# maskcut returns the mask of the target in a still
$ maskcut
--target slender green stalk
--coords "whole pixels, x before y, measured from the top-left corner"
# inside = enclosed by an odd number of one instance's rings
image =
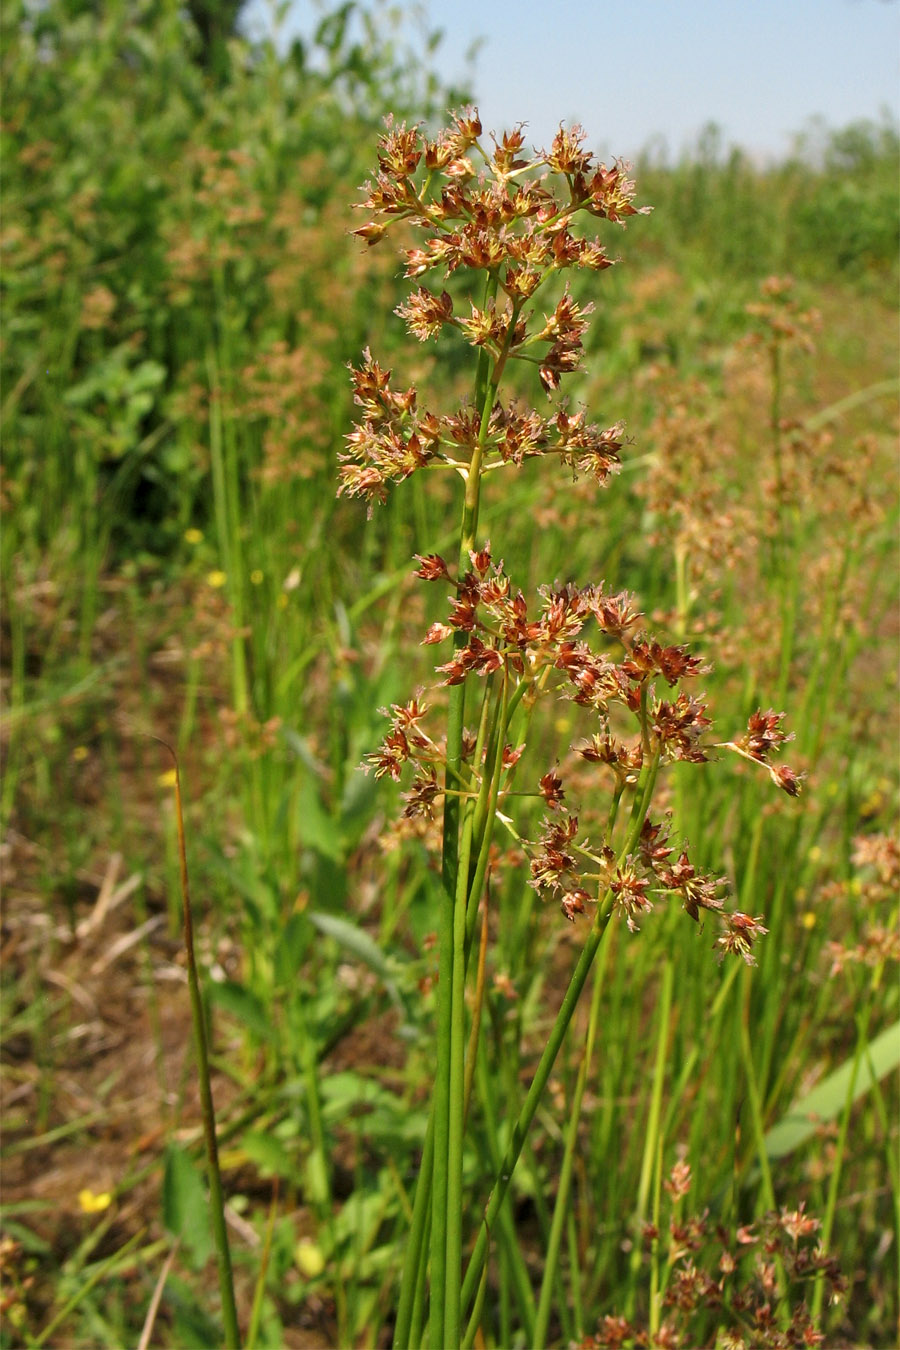
[[[467,1266],[461,1293],[462,1309],[468,1307],[480,1281],[486,1260],[490,1235],[495,1226],[526,1136],[533,1120],[591,967],[613,912],[610,897],[606,897],[598,912],[571,978],[527,1095],[515,1124],[488,1202],[472,1255]]]
[[[430,1189],[433,1183],[434,1133],[434,1110],[429,1118],[416,1186],[412,1219],[406,1241],[393,1344],[396,1350],[405,1350],[413,1344],[410,1336],[413,1314],[413,1308],[420,1271],[423,1275],[422,1287],[424,1287],[424,1271],[426,1264],[427,1233],[430,1211]]]
[[[459,1288],[462,1254],[462,1150],[465,1063],[464,956],[468,861],[461,853],[459,799],[454,791],[445,792],[442,869],[444,887],[439,942],[439,978],[436,1071],[434,1099],[435,1131],[432,1201],[430,1344],[437,1350],[459,1342]],[[475,401],[481,412],[480,430],[466,474],[459,548],[460,572],[468,567],[470,554],[476,545],[483,459],[490,412],[496,392],[496,371],[491,381],[489,353],[480,351],[475,381]],[[466,689],[466,681],[451,689],[447,728],[447,787],[458,780],[461,762]],[[488,276],[485,295],[496,297],[498,279]],[[465,647],[465,634],[456,634],[456,647]],[[471,847],[471,823],[467,842]]]
[[[544,1260],[544,1270],[531,1344],[539,1347],[545,1344],[548,1330],[553,1290],[557,1272],[563,1232],[569,1212],[569,1198],[584,1095],[598,1029],[607,957],[609,944],[603,946],[595,973],[587,1029],[573,1095],[549,1241]]]
[[[641,1229],[646,1218],[653,1176],[657,1169],[662,1137],[661,1127],[663,1090],[665,1082],[668,1043],[671,1035],[671,1011],[674,974],[673,962],[668,958],[664,963],[661,986],[655,1068],[648,1117],[644,1138],[644,1147],[635,1208],[635,1233],[631,1256],[631,1285],[629,1297],[629,1316],[633,1315],[636,1293],[637,1275],[642,1261]],[[658,1322],[658,1310],[650,1305],[651,1330],[655,1330],[654,1317]]]
[[[641,1226],[645,1218],[651,1180],[653,1180],[653,1209],[657,1217],[660,1206],[660,1183],[663,1170],[663,1147],[665,1139],[659,1123],[663,1114],[663,1092],[668,1048],[672,1033],[672,986],[675,979],[675,968],[670,957],[663,966],[663,989],[660,1000],[660,1017],[656,1045],[656,1063],[653,1070],[653,1092],[646,1134],[644,1161],[641,1166],[641,1178],[638,1188],[637,1210],[638,1230],[631,1260],[631,1276],[636,1276],[638,1262],[634,1261],[634,1253],[640,1254]],[[650,1251],[650,1335],[656,1334],[660,1325],[660,1304],[657,1299],[660,1285],[660,1247],[657,1236],[653,1241]]]
[[[749,980],[745,981],[743,1014],[740,1023],[740,1036],[741,1054],[750,1105],[757,1159],[760,1165],[761,1185],[765,1207],[770,1212],[777,1208],[770,1166],[765,1144],[765,1127],[763,1117],[761,1096],[754,1062],[749,1030]],[[779,1292],[779,1315],[783,1329],[787,1326],[789,1315],[786,1306],[787,1280],[782,1257],[777,1251],[774,1255],[774,1262],[777,1273]]]
[[[843,1165],[846,1154],[848,1133],[859,1069],[868,1044],[868,1027],[871,1014],[871,1003],[867,1003],[866,1007],[858,1012],[856,1019],[856,1046],[841,1119],[838,1138],[831,1167],[825,1212],[821,1232],[821,1244],[826,1251],[830,1243],[840,1187]],[[816,1281],[812,1302],[812,1313],[815,1323],[820,1319],[826,1283],[820,1274]]]
[[[41,1347],[47,1340],[95,1287],[109,1274],[113,1271],[141,1240],[146,1233],[146,1229],[141,1229],[134,1234],[115,1252],[98,1266],[84,1283],[63,1306],[35,1338],[29,1341],[30,1346]]]
[[[194,950],[192,913],[189,888],[179,764],[173,749],[161,740],[173,759],[175,771],[175,802],[184,921],[184,938],[197,1060],[198,1077],[207,1159],[207,1169],[214,1242],[216,1248],[226,1350],[239,1350],[240,1340],[230,1253],[225,1216],[225,1204],[219,1164],[215,1116],[211,1087],[204,1008]]]
[[[244,1350],[255,1350],[257,1342],[265,1292],[266,1279],[268,1274],[272,1243],[279,1196],[278,1178],[276,1175],[262,1249],[255,1285],[249,1325]]]
[[[534,1328],[535,1305],[531,1279],[525,1263],[517,1233],[511,1205],[508,1196],[500,1211],[496,1230],[505,1258],[512,1291],[518,1306],[521,1324],[529,1345],[536,1344]],[[496,1176],[502,1169],[502,1155],[500,1149],[501,1127],[496,1114],[496,1084],[491,1079],[483,1042],[478,1055],[477,1066],[480,1106],[484,1114],[484,1126],[491,1165]]]
[[[514,1126],[500,1170],[496,1177],[472,1255],[467,1266],[461,1293],[462,1308],[467,1308],[486,1261],[489,1239],[525,1140],[595,957],[614,911],[612,891],[608,891],[599,902],[593,924],[571,977],[527,1095]],[[658,750],[642,770],[635,791],[635,803],[643,803],[642,810],[633,810],[628,829],[619,856],[626,859],[636,845],[659,768]]]

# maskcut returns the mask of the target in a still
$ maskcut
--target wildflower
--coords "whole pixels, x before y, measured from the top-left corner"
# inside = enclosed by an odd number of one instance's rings
[[[785,764],[773,765],[768,762],[771,753],[793,738],[793,733],[785,733],[780,724],[785,715],[770,709],[764,713],[759,709],[749,717],[747,731],[733,741],[722,743],[720,748],[727,748],[747,759],[763,765],[776,785],[791,796],[797,797],[801,790],[801,777]]]
[[[605,763],[613,769],[617,776],[627,783],[636,781],[643,762],[643,749],[639,740],[628,746],[611,735],[608,728],[599,734],[594,733],[589,740],[575,747],[576,753],[589,762]],[[649,825],[649,817],[645,822],[644,829]]]
[[[697,873],[688,856],[686,849],[683,849],[675,865],[655,865],[661,888],[681,894],[683,908],[693,920],[698,921],[700,908],[719,912],[723,907],[723,901],[718,897],[717,890],[726,884],[725,878],[712,879]]]
[[[562,911],[566,918],[574,923],[576,914],[581,914],[585,912],[585,905],[591,901],[592,897],[584,889],[577,888],[570,891],[565,892],[560,902]]]
[[[635,916],[641,912],[652,910],[652,904],[647,895],[650,885],[649,880],[637,873],[630,857],[623,866],[617,867],[615,875],[609,886],[617,903],[625,912],[627,926],[631,932],[637,932],[638,928]]]
[[[654,701],[651,726],[663,752],[672,758],[697,763],[706,761],[707,756],[700,744],[700,737],[712,723],[706,715],[706,705],[682,692],[674,702]]]
[[[411,333],[421,341],[438,336],[444,324],[452,322],[453,308],[452,297],[444,290],[439,297],[432,295],[425,287],[421,287],[413,293],[405,304],[401,304],[395,311],[406,323]]]
[[[414,575],[424,580],[434,580],[444,578],[450,579],[446,562],[437,554],[423,556],[416,554],[415,558],[421,565]]]
[[[442,790],[438,783],[434,766],[429,766],[426,774],[420,774],[415,777],[409,790],[403,794],[404,802],[403,816],[408,819],[421,815],[432,820],[434,804],[438,796],[442,794]]]
[[[317,1278],[325,1270],[325,1258],[319,1245],[310,1238],[300,1238],[293,1253],[296,1266],[305,1277],[310,1280]]]
[[[797,1210],[793,1211],[782,1208],[779,1217],[780,1225],[796,1243],[801,1237],[811,1235],[819,1230],[821,1222],[804,1212],[804,1203],[802,1202]]]
[[[717,944],[721,949],[720,958],[725,952],[740,955],[748,966],[757,965],[751,949],[756,939],[769,931],[762,924],[761,916],[754,918],[739,911],[730,914],[722,914],[726,930],[717,940]]]
[[[536,889],[560,890],[567,875],[575,875],[576,863],[573,855],[566,850],[578,831],[578,818],[562,813],[558,819],[543,821],[541,847],[530,863],[531,883]]]
[[[452,636],[453,630],[450,626],[436,621],[430,627],[426,635],[422,640],[422,645],[429,645],[438,643],[450,636]]]
[[[87,1187],[78,1192],[78,1201],[81,1211],[86,1214],[90,1214],[102,1212],[108,1208],[112,1202],[112,1196],[110,1192],[95,1193]]]
[[[561,805],[565,797],[562,781],[555,770],[549,770],[540,780],[539,786],[541,795],[548,807],[553,808]]]
[[[786,764],[769,766],[770,776],[777,786],[790,796],[795,797],[799,796],[801,789],[801,777]]]
[[[689,1193],[691,1182],[691,1169],[689,1164],[682,1160],[673,1165],[669,1176],[663,1183],[664,1187],[673,1200],[678,1200]]]

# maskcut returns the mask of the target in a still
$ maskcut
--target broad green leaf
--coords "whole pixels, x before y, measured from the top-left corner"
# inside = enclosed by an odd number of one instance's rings
[[[209,1315],[197,1298],[196,1291],[180,1278],[170,1272],[165,1291],[165,1301],[173,1317],[174,1343],[186,1350],[208,1350],[209,1346],[222,1345],[222,1330]]]
[[[329,1199],[328,1175],[324,1157],[321,1150],[314,1147],[310,1152],[306,1161],[306,1187],[307,1197],[313,1204],[322,1205],[326,1204]]]
[[[320,912],[312,912],[309,916],[312,923],[323,933],[335,939],[343,948],[365,964],[381,979],[392,1002],[405,1014],[403,1000],[392,975],[390,964],[379,946],[366,932],[347,920]]]
[[[272,1133],[256,1131],[248,1131],[241,1137],[241,1146],[244,1153],[257,1167],[263,1177],[274,1175],[295,1183],[298,1179],[295,1163],[280,1140]]]
[[[261,1040],[267,1039],[271,1034],[271,1022],[260,999],[243,985],[232,981],[212,982],[208,984],[209,995],[212,1000],[242,1023]]]
[[[181,1239],[183,1249],[192,1256],[194,1265],[198,1268],[203,1265],[211,1253],[212,1247],[206,1190],[197,1164],[190,1154],[176,1145],[170,1144],[166,1151],[162,1196],[163,1222],[168,1231]]]
[[[818,1125],[836,1119],[845,1108],[854,1062],[852,1057],[815,1087],[800,1101],[794,1104],[787,1113],[765,1136],[766,1154],[772,1159],[782,1157],[794,1151],[814,1133]],[[861,1056],[853,1096],[854,1102],[870,1090],[873,1085],[891,1071],[900,1067],[900,1021],[883,1032],[865,1048]]]

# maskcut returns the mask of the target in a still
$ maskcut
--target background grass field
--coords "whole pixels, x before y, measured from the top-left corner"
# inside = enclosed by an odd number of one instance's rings
[[[416,477],[375,514],[335,496],[338,454],[353,418],[347,366],[366,345],[445,407],[469,381],[452,351],[411,350],[393,309],[404,293],[393,255],[348,237],[385,113],[427,121],[464,98],[429,77],[427,54],[364,14],[362,40],[345,7],[325,16],[309,50],[199,40],[176,5],[119,2],[103,7],[11,5],[4,29],[3,397],[3,1236],[4,1346],[136,1344],[159,1285],[152,1344],[218,1343],[183,956],[170,762],[153,738],[169,741],[180,757],[241,1319],[260,1346],[386,1345],[429,1093],[437,876],[422,838],[397,838],[398,794],[357,769],[385,732],[380,710],[430,678],[434,657],[419,641],[434,618],[411,571],[414,552],[452,547],[459,502]],[[758,776],[723,763],[674,782],[669,805],[700,866],[729,876],[735,897],[770,927],[754,971],[715,965],[709,938],[664,912],[612,937],[601,964],[603,1019],[580,1120],[575,1183],[550,1337],[559,1346],[591,1336],[605,1315],[645,1316],[651,1287],[639,1229],[674,1162],[688,1160],[693,1180],[679,1212],[734,1226],[771,1208],[807,1206],[849,1284],[842,1302],[819,1309],[827,1345],[895,1346],[898,1332],[897,633],[897,129],[887,121],[801,135],[793,158],[763,170],[710,130],[680,164],[636,163],[637,197],[655,210],[606,242],[622,263],[593,281],[591,350],[571,397],[603,422],[627,421],[625,467],[606,493],[525,467],[483,509],[483,528],[523,587],[555,578],[631,590],[658,627],[714,664],[704,683],[725,740],[757,706],[786,709],[805,794],[776,802]],[[466,1182],[478,1207],[579,947],[580,929],[541,907],[514,855],[492,891],[485,1057],[478,1064]],[[492,1275],[485,1343],[511,1346],[533,1310],[582,1037],[564,1051],[521,1165]],[[733,1314],[714,1309],[685,1324],[683,1345],[716,1344]],[[582,734],[575,710],[547,733],[549,762]],[[795,278],[779,298],[761,289],[771,274]],[[695,1257],[717,1269],[715,1236]]]

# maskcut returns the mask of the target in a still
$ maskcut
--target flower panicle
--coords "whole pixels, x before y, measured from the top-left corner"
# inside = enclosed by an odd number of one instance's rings
[[[525,305],[549,279],[569,268],[603,271],[614,263],[597,237],[584,237],[573,228],[576,216],[624,225],[626,218],[646,209],[633,206],[635,188],[622,161],[607,167],[585,149],[582,128],[560,126],[550,148],[526,157],[521,125],[493,140],[493,152],[482,147],[478,109],[466,108],[451,115],[451,124],[430,139],[421,128],[389,119],[378,146],[376,173],[358,207],[371,215],[354,233],[369,246],[378,243],[395,221],[408,220],[424,233],[422,239],[404,250],[407,278],[417,283],[395,311],[418,342],[434,341],[449,329],[491,358],[493,384],[509,359],[534,363],[540,388],[551,398],[581,365],[592,306],[579,304],[567,286],[541,321]],[[605,429],[586,424],[583,414],[560,413],[550,420],[494,406],[483,428],[480,412],[442,419],[417,413],[415,389],[393,390],[389,376],[366,351],[362,366],[352,374],[355,401],[363,413],[341,457],[339,494],[364,497],[370,505],[386,501],[389,487],[437,461],[465,474],[466,465],[452,450],[485,446],[493,455],[488,467],[518,466],[535,454],[553,453],[575,474],[586,474],[602,485],[618,469],[625,434],[621,422]],[[437,268],[447,276],[463,271],[487,273],[496,283],[496,295],[483,304],[470,301],[467,314],[445,287],[431,288],[422,281]]]
[[[789,741],[794,739],[794,734],[785,732],[781,725],[785,716],[784,712],[777,713],[772,709],[767,710],[757,709],[748,720],[747,730],[732,741],[721,743],[719,748],[729,749],[743,758],[765,767],[775,785],[791,797],[798,797],[802,789],[803,775],[796,772],[786,763],[770,763],[771,755]]]

